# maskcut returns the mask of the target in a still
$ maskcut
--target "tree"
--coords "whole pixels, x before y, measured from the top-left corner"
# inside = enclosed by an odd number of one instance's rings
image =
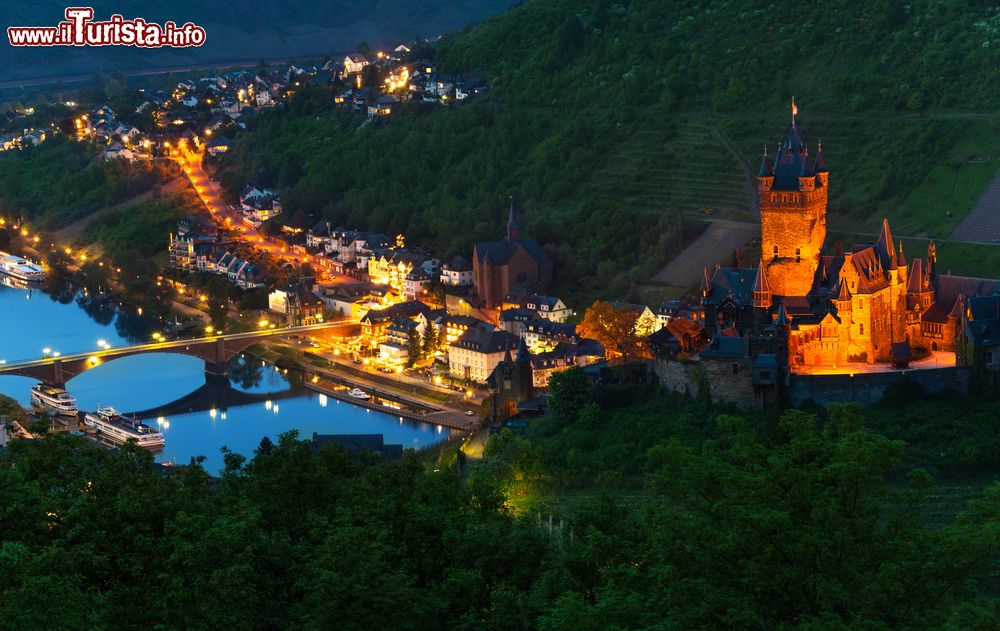
[[[407,348],[408,352],[407,363],[407,367],[411,367],[422,357],[421,338],[419,333],[416,329],[416,327],[410,327],[407,336]]]
[[[578,330],[583,337],[596,340],[605,347],[606,356],[610,359],[619,358],[626,363],[640,354],[642,337],[648,334],[646,325],[640,321],[641,311],[628,305],[614,304],[597,300],[587,310]]]
[[[229,310],[226,288],[221,282],[214,282],[220,279],[212,278],[213,282],[209,284],[207,293],[208,311],[212,326],[217,330],[223,329],[227,323]]]
[[[892,488],[886,480],[900,462],[903,444],[865,430],[858,405],[831,406],[827,425],[819,430],[816,417],[793,409],[783,414],[766,442],[742,418],[721,416],[718,423],[719,437],[697,451],[674,440],[653,450],[651,457],[658,470],[651,482],[664,499],[649,515],[661,530],[653,544],[656,558],[669,559],[674,584],[692,586],[706,576],[714,577],[686,595],[704,607],[673,611],[678,627],[729,626],[752,628],[822,627],[827,628],[939,628],[944,626],[953,604],[970,595],[965,580],[976,572],[983,559],[996,555],[997,541],[986,541],[980,528],[992,529],[998,525],[995,514],[938,530],[925,526],[921,506],[930,483],[926,471],[912,471],[908,488]]]
[[[434,354],[438,347],[438,335],[436,327],[431,323],[428,324],[424,333],[422,343],[422,352],[425,357],[433,357]]]
[[[549,385],[551,395],[550,406],[554,415],[561,423],[566,424],[575,422],[586,407],[594,403],[595,397],[595,391],[583,369],[578,366],[552,375]]]

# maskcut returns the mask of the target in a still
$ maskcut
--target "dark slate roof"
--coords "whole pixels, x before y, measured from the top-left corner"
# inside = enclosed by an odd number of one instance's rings
[[[952,306],[960,294],[970,297],[979,296],[991,296],[1000,294],[1000,281],[948,275],[939,275],[935,280],[935,300],[940,300]]]
[[[968,302],[968,308],[971,316],[967,325],[967,332],[974,343],[979,346],[993,347],[1000,345],[1000,295],[989,296],[969,297]]]
[[[518,338],[505,331],[490,331],[475,327],[470,327],[451,345],[477,352],[487,354],[496,353],[516,347]]]
[[[456,272],[465,271],[472,271],[472,268],[470,264],[465,258],[460,255],[456,255],[444,266],[447,270]]]
[[[779,365],[775,354],[767,354],[761,353],[753,361],[752,367],[756,369],[767,368],[778,368]]]
[[[912,351],[909,342],[902,342],[891,343],[890,352],[891,358],[895,361],[910,361],[913,357]]]
[[[757,275],[757,268],[718,268],[711,280],[712,288],[709,298],[710,304],[720,304],[728,295],[732,295],[734,301],[742,305],[752,305],[753,288]]]
[[[395,444],[385,445],[383,434],[334,435],[329,435],[313,433],[312,442],[314,448],[321,448],[326,445],[334,444],[343,447],[349,454],[357,454],[365,452],[374,452],[392,460],[399,460],[403,454],[402,445]]]
[[[746,339],[742,337],[737,337],[723,336],[716,332],[708,346],[699,355],[704,358],[742,358],[747,356],[747,348]]]
[[[773,188],[777,190],[799,190],[799,177],[802,172],[807,160],[804,144],[796,128],[793,124],[789,129],[786,137],[780,147],[775,161],[774,172],[775,178]]]
[[[509,261],[519,249],[523,249],[538,264],[550,262],[550,257],[535,240],[527,239],[510,240],[505,239],[499,241],[475,243],[474,254],[480,262],[484,262],[488,259],[493,265],[503,265]]]

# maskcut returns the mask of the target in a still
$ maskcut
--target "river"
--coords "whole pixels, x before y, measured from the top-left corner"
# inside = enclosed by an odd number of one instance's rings
[[[191,401],[189,395],[206,385],[201,359],[173,354],[147,354],[111,361],[70,381],[67,388],[77,398],[81,410],[90,411],[100,405],[111,405],[122,411],[133,412],[161,409],[142,420],[163,429],[167,445],[155,458],[186,465],[193,457],[204,456],[206,470],[214,474],[223,466],[222,447],[249,457],[265,435],[276,443],[279,434],[295,429],[305,439],[313,434],[383,434],[386,444],[402,444],[405,449],[432,445],[448,437],[450,431],[433,425],[418,423],[333,400],[304,389],[294,377],[247,356],[233,359],[229,386],[201,391],[200,401]],[[163,328],[157,316],[139,316],[134,310],[101,304],[74,286],[58,284],[53,288],[29,291],[0,285],[0,359],[9,362],[40,358],[45,352],[67,355],[99,349],[99,341],[115,347],[148,341],[152,333]],[[0,392],[29,406],[29,389],[35,382],[28,378],[1,376]],[[188,397],[188,401],[170,409],[170,404]]]

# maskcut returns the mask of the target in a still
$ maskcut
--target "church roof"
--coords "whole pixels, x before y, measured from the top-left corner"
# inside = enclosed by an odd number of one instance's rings
[[[505,240],[489,242],[477,242],[474,247],[474,254],[480,262],[488,261],[495,265],[504,265],[520,250],[524,251],[538,264],[550,262],[550,257],[538,243],[531,239],[519,239],[517,240]]]

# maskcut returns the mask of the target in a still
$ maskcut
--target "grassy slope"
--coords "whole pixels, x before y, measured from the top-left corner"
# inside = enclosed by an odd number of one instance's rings
[[[558,288],[579,298],[625,291],[631,281],[648,279],[685,240],[684,220],[707,208],[721,216],[751,220],[744,183],[746,171],[756,172],[762,143],[775,144],[786,128],[789,97],[798,97],[803,134],[810,144],[822,139],[832,174],[831,227],[845,231],[872,232],[887,214],[899,234],[939,236],[951,231],[998,168],[994,149],[1000,130],[994,111],[1000,103],[997,67],[1000,44],[1000,12],[976,2],[797,3],[786,0],[756,10],[732,1],[628,2],[533,0],[441,44],[437,56],[445,71],[477,71],[496,87],[486,100],[460,108],[401,111],[385,124],[358,130],[339,115],[307,109],[284,123],[271,120],[242,140],[229,181],[234,187],[256,179],[286,187],[288,207],[323,213],[338,223],[404,232],[446,255],[467,251],[472,241],[501,233],[506,195],[512,192],[522,207],[526,230],[558,256]]]

